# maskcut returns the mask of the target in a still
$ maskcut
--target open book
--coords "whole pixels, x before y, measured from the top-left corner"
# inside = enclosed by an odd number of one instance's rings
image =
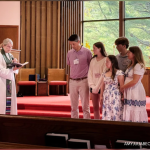
[[[30,62],[26,62],[22,64],[20,63],[14,63],[14,62],[10,64],[14,67],[16,66],[17,67],[22,67]]]

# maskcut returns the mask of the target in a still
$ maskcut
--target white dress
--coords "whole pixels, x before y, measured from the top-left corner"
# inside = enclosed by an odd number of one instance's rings
[[[125,73],[126,77],[125,80],[125,84],[126,84],[133,80],[133,76],[134,74],[141,75],[140,79],[139,80],[137,84],[132,87],[125,89],[124,94],[124,104],[123,119],[124,121],[137,122],[148,122],[148,118],[146,108],[146,97],[145,90],[141,81],[141,80],[143,77],[145,70],[141,66],[139,63],[137,63],[134,68],[128,68]]]
[[[102,120],[120,121],[124,120],[123,119],[123,103],[121,99],[121,95],[118,84],[119,83],[118,80],[118,76],[120,75],[124,75],[123,71],[119,70],[116,73],[114,80],[110,77],[106,77],[104,74],[104,78],[105,88],[103,94],[103,101],[102,116]]]

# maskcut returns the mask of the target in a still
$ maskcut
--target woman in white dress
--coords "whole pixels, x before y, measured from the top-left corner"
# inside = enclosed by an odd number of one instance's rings
[[[2,44],[0,44],[0,46],[3,48],[0,51],[0,84],[1,88],[0,93],[0,114],[8,114],[17,115],[17,108],[16,91],[15,82],[14,73],[17,73],[19,68],[15,67],[12,67],[11,64],[13,62],[17,62],[17,60],[15,57],[14,59],[11,53],[10,54],[13,44],[12,40],[7,38],[7,39],[4,40]]]
[[[146,108],[146,96],[144,88],[142,83],[141,82],[141,78],[142,80],[145,70],[145,66],[143,57],[141,49],[137,46],[132,46],[131,48],[130,46],[128,53],[128,57],[131,61],[131,62],[125,73],[126,78],[125,79],[125,83],[121,88],[122,93],[124,90],[124,104],[123,119],[124,121],[137,122],[148,122],[148,118]]]
[[[94,119],[100,119],[100,85],[101,79],[100,81],[102,73],[106,71],[106,58],[107,54],[106,54],[104,46],[102,42],[98,42],[94,44],[93,43],[93,48],[94,54],[93,58],[91,60],[88,73],[88,82],[90,89],[91,95],[93,106],[94,115]]]

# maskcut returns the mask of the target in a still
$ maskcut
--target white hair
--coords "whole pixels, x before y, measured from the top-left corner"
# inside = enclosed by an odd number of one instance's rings
[[[3,45],[6,45],[10,43],[13,45],[13,41],[11,39],[7,38],[3,40]]]

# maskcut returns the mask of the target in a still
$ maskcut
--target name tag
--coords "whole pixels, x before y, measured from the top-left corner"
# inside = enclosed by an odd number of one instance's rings
[[[100,78],[101,74],[97,73],[95,74],[95,78]]]
[[[74,64],[79,64],[79,59],[75,59],[74,62]]]

